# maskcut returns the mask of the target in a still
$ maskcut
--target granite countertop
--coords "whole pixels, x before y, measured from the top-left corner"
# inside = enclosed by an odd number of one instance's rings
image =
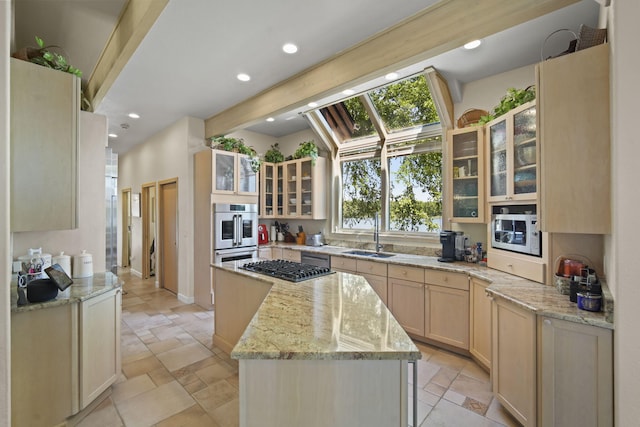
[[[358,259],[371,260],[392,264],[427,268],[441,271],[466,273],[473,277],[490,282],[487,292],[493,297],[502,298],[536,314],[614,330],[613,315],[614,300],[605,282],[602,283],[603,293],[603,312],[591,312],[578,309],[577,304],[569,301],[569,296],[560,294],[553,285],[546,285],[476,264],[462,262],[444,263],[437,261],[436,257],[406,254],[396,254],[388,258],[376,258],[346,253],[354,249],[327,245],[319,247],[281,243],[277,243],[272,246]]]
[[[295,283],[243,270],[239,268],[245,261],[234,261],[214,265],[217,267],[273,284],[271,289],[231,353],[231,357],[237,359],[288,359],[311,360],[416,360],[421,358],[421,353],[375,292],[361,276],[338,272],[301,282]]]
[[[52,300],[40,303],[28,303],[27,305],[17,306],[17,284],[16,280],[12,280],[11,285],[11,312],[23,312],[36,310],[84,301],[122,286],[122,282],[117,276],[110,272],[95,273],[92,277],[77,279],[73,279],[73,284],[67,288],[64,292],[59,292],[57,297]]]

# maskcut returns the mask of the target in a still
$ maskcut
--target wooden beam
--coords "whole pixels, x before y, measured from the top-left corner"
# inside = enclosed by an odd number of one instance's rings
[[[437,108],[441,123],[445,130],[454,129],[454,121],[453,117],[454,111],[454,107],[451,95],[449,90],[447,81],[440,75],[436,69],[432,67],[428,67],[425,71],[425,74],[432,98]]]
[[[458,47],[470,40],[482,38],[575,3],[580,0],[487,0],[479,1],[457,0],[444,0],[338,55],[311,68],[255,96],[209,118],[205,122],[205,133],[206,137],[225,134],[272,115],[287,112],[352,85],[360,84],[378,76],[432,57]]]
[[[116,26],[103,50],[96,66],[88,81],[85,94],[92,106],[92,110],[96,109],[102,101],[104,97],[115,81],[117,77],[131,57],[170,0],[128,0]]]

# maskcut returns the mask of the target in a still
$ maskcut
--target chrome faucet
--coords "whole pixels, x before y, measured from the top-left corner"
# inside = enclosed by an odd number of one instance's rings
[[[380,223],[379,215],[377,212],[374,216],[374,232],[375,250],[377,254],[382,248],[382,246],[379,241],[379,221]]]

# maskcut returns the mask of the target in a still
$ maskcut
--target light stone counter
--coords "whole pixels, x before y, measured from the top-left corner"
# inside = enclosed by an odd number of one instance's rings
[[[613,310],[614,302],[606,283],[602,283],[603,291],[603,312],[591,312],[578,309],[577,304],[570,302],[569,296],[560,294],[554,286],[548,286],[506,273],[478,265],[464,262],[444,263],[437,261],[436,257],[405,254],[396,254],[388,258],[374,258],[346,253],[354,249],[335,246],[321,246],[317,247],[291,244],[278,243],[273,246],[351,258],[370,260],[392,264],[420,267],[443,271],[464,273],[492,283],[487,289],[488,293],[497,298],[503,298],[519,306],[536,314],[609,329],[614,329],[613,318]]]
[[[21,306],[17,306],[17,283],[14,279],[11,283],[11,312],[24,312],[37,310],[84,301],[102,294],[114,289],[122,286],[122,282],[117,276],[110,272],[95,273],[92,277],[77,279],[73,279],[73,284],[63,292],[59,292],[57,297],[52,300],[40,303],[31,303]]]
[[[231,357],[237,359],[270,359],[325,360],[415,360],[421,358],[421,353],[365,279],[360,276],[339,272],[306,281],[295,283],[243,270],[238,267],[247,261],[235,261],[215,265],[214,267],[247,276],[272,284],[271,289],[231,353]]]

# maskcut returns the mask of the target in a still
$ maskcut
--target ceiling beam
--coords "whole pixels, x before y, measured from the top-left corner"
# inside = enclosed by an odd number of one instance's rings
[[[273,115],[284,113],[303,106],[307,103],[335,93],[349,86],[360,84],[391,71],[408,66],[458,47],[471,40],[488,36],[575,3],[580,0],[485,0],[481,1],[455,0],[444,0],[361,43],[264,91],[257,95],[205,120],[205,133],[207,137],[226,134]]]
[[[88,81],[85,91],[85,95],[91,104],[93,112],[98,107],[122,70],[168,3],[169,0],[128,0],[112,33],[103,50],[95,68]]]

